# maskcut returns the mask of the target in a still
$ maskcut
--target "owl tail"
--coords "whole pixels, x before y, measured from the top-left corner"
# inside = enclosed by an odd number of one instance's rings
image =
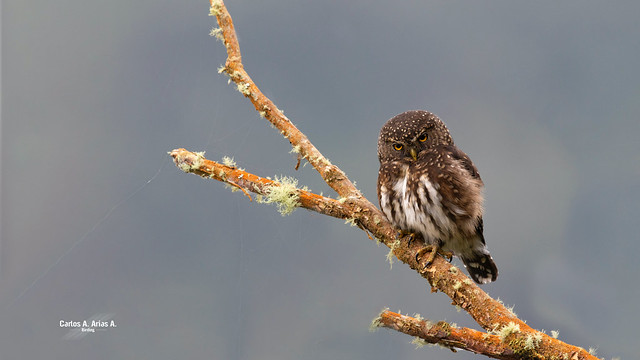
[[[490,254],[485,249],[485,252],[477,251],[471,254],[461,257],[461,259],[470,275],[475,282],[479,284],[485,284],[496,280],[498,274],[498,270]]]

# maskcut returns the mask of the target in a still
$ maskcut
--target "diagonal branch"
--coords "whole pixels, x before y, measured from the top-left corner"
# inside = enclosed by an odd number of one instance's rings
[[[419,241],[410,241],[406,238],[399,239],[396,231],[377,208],[362,195],[342,171],[327,160],[309,140],[258,88],[245,70],[241,60],[240,50],[232,20],[222,0],[211,0],[210,16],[216,16],[220,29],[213,30],[211,34],[222,34],[228,57],[224,66],[218,70],[227,74],[241,93],[251,101],[256,110],[284,135],[296,151],[316,169],[328,185],[341,196],[340,200],[329,199],[295,187],[295,183],[277,182],[254,175],[237,168],[206,160],[202,153],[193,153],[183,149],[176,149],[170,153],[178,167],[184,171],[224,182],[243,191],[248,196],[249,191],[268,198],[266,202],[289,203],[284,207],[287,212],[290,205],[299,206],[331,216],[350,220],[389,247],[397,258],[416,271],[428,281],[433,292],[441,291],[452,299],[452,303],[467,311],[481,327],[488,331],[497,331],[505,336],[500,336],[501,345],[509,348],[512,353],[521,357],[544,359],[597,359],[583,349],[567,344],[531,328],[508,309],[484,292],[456,267],[439,257],[428,267],[416,260],[416,255],[425,245]],[[385,326],[413,335],[418,326],[408,317],[401,317],[383,314],[382,319],[390,319],[388,324],[381,322]],[[462,344],[476,340],[479,332],[461,332],[450,340]],[[486,343],[484,348],[467,345],[467,349],[491,356],[490,343]],[[425,329],[424,339],[429,337],[429,329]],[[489,339],[493,339],[490,334],[483,334]],[[448,346],[456,346],[452,343],[442,343]]]
[[[290,142],[294,149],[318,171],[327,184],[341,196],[361,198],[362,194],[340,169],[336,166],[331,164],[298,128],[294,126],[291,122],[275,104],[261,92],[245,70],[241,60],[241,54],[232,19],[222,0],[211,0],[210,16],[215,16],[222,32],[223,41],[227,50],[228,57],[224,66],[218,71],[226,73],[237,86],[237,88],[245,97],[249,98],[256,110],[274,126],[279,129],[282,135]]]

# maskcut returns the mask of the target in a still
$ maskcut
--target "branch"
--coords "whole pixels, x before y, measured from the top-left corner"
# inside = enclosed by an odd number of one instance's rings
[[[455,352],[455,348],[465,350],[493,358],[514,360],[521,359],[565,359],[569,360],[584,359],[598,359],[583,349],[568,345],[558,340],[540,332],[523,332],[517,324],[512,322],[497,330],[487,333],[467,328],[458,328],[452,324],[442,321],[436,323],[417,317],[412,317],[392,312],[385,309],[380,314],[372,323],[371,330],[380,327],[386,327],[421,339],[413,342],[419,346],[425,343],[439,345],[450,349]]]
[[[240,189],[251,199],[247,191],[252,192],[260,196],[258,202],[278,204],[282,214],[286,215],[298,206],[326,215],[342,219],[348,219],[354,211],[353,207],[348,205],[341,201],[315,194],[304,189],[297,189],[291,179],[285,178],[276,181],[249,173],[231,164],[225,165],[204,158],[204,153],[192,152],[185,149],[174,149],[169,153],[178,168],[187,173],[192,173],[202,177],[217,180],[229,184],[235,189]]]
[[[416,317],[416,318],[384,310],[372,323],[372,330],[378,327],[385,327],[419,338],[413,342],[420,346],[426,344],[436,344],[450,349],[455,352],[457,348],[499,359],[519,359],[520,357],[509,347],[503,343],[503,339],[498,335],[489,334],[467,328],[457,328],[455,325],[442,321],[435,323]],[[535,339],[531,343],[531,350],[535,343]]]
[[[261,92],[245,70],[241,60],[240,50],[232,20],[222,0],[211,0],[210,16],[216,16],[220,29],[212,30],[212,35],[221,35],[228,55],[225,65],[218,70],[227,74],[241,93],[251,101],[256,110],[283,134],[297,152],[315,168],[328,185],[341,196],[340,200],[330,199],[296,187],[297,182],[283,179],[278,182],[251,174],[234,166],[221,164],[205,159],[202,153],[193,153],[183,149],[176,149],[170,153],[178,167],[184,171],[224,182],[243,191],[248,196],[249,191],[268,198],[265,202],[275,202],[283,206],[278,208],[284,215],[299,206],[327,215],[343,219],[348,219],[388,246],[397,258],[415,270],[429,282],[432,292],[442,291],[452,299],[452,304],[460,307],[469,313],[478,324],[488,332],[499,332],[499,344],[494,335],[469,329],[443,331],[443,325],[429,326],[419,320],[387,312],[381,315],[381,325],[431,341],[450,347],[456,347],[493,357],[511,354],[518,357],[496,357],[501,358],[572,359],[597,359],[583,349],[562,342],[531,328],[510,311],[483,291],[456,267],[438,256],[428,267],[416,259],[416,254],[426,245],[419,241],[409,241],[408,237],[399,239],[397,232],[380,211],[359,192],[343,172],[325,158],[303,133],[299,131],[274,103]],[[484,345],[478,344],[478,336],[482,336]],[[446,336],[438,338],[441,330]]]

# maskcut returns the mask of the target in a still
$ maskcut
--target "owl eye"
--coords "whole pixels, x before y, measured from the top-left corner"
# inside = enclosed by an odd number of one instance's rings
[[[427,139],[427,135],[428,134],[424,133],[417,138],[420,142],[425,142]]]
[[[393,144],[393,148],[398,151],[401,151],[403,149],[403,145],[402,144],[396,143],[397,144]]]

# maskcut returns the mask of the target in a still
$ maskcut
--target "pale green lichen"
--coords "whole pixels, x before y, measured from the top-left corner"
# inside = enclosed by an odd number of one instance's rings
[[[425,324],[425,328],[430,328],[434,326],[434,323],[429,320],[424,320]]]
[[[223,65],[222,65],[218,67],[217,70],[218,74],[220,74],[226,71],[226,67]]]
[[[200,152],[194,152],[195,156],[192,161],[188,162],[185,158],[179,158],[177,162],[179,168],[184,172],[188,173],[192,171],[200,168],[204,163],[204,156],[205,152],[204,151]]]
[[[382,313],[389,310],[388,306],[387,308],[385,308],[372,320],[370,324],[369,329],[370,332],[374,332],[379,328],[383,326],[382,321],[382,316],[381,318]]]
[[[259,111],[259,115],[261,118],[265,118],[267,113],[265,112],[267,111]]]
[[[420,315],[422,314],[416,313],[413,316],[416,320],[421,321],[425,319]]]
[[[597,348],[589,347],[588,352],[590,355],[594,356],[598,355],[596,354]]]
[[[353,227],[357,226],[357,224],[356,219],[352,218],[348,218],[346,219],[345,220],[345,224],[348,224]]]
[[[233,192],[239,191],[240,189],[239,187],[232,185],[228,183],[226,183],[224,184],[225,188],[229,189]]]
[[[191,170],[191,165],[184,162],[178,162],[178,165],[179,169],[186,173],[189,173]]]
[[[393,259],[394,254],[394,250],[401,244],[400,240],[396,240],[391,244],[390,249],[386,256],[386,258],[390,265],[390,269],[392,269]]]
[[[298,153],[299,155],[301,148],[301,146],[299,145],[297,145],[293,147],[291,151],[290,149],[290,153]]]
[[[226,166],[233,168],[237,168],[237,164],[236,163],[232,157],[224,156],[222,159],[223,164]]]
[[[275,203],[281,215],[284,216],[288,215],[293,212],[296,208],[300,206],[297,184],[298,184],[298,180],[290,177],[284,176],[280,178],[276,176],[275,180],[278,184],[268,186],[265,190],[264,198],[259,202],[264,203]]]
[[[527,350],[533,350],[538,347],[538,346],[542,339],[542,334],[538,333],[534,334],[528,334],[526,337],[524,344],[524,349]]]
[[[248,96],[251,94],[250,89],[250,84],[246,83],[241,83],[237,85],[237,90],[243,94],[247,96]]]
[[[418,349],[423,347],[426,345],[432,345],[423,339],[418,337],[414,337],[414,338],[411,342],[411,344],[415,345],[417,350]]]
[[[453,289],[457,291],[458,290],[462,287],[462,283],[459,281],[455,281],[452,287],[453,287]]]
[[[220,28],[214,28],[210,31],[209,35],[216,38],[218,40],[223,41],[224,39],[223,34],[223,30]]]
[[[331,162],[326,158],[321,156],[322,155],[316,155],[318,156],[313,156],[309,157],[309,161],[313,163],[317,163],[328,167],[332,166]]]
[[[507,337],[512,334],[521,332],[520,331],[520,329],[519,325],[513,322],[509,322],[508,325],[504,326],[502,329],[497,332],[497,334],[503,342],[505,341],[506,337]]]
[[[210,10],[209,16],[217,16],[221,14],[223,5],[222,1],[218,0],[212,0]]]
[[[557,339],[559,335],[559,331],[557,330],[551,330],[551,337],[554,337],[552,338]]]

